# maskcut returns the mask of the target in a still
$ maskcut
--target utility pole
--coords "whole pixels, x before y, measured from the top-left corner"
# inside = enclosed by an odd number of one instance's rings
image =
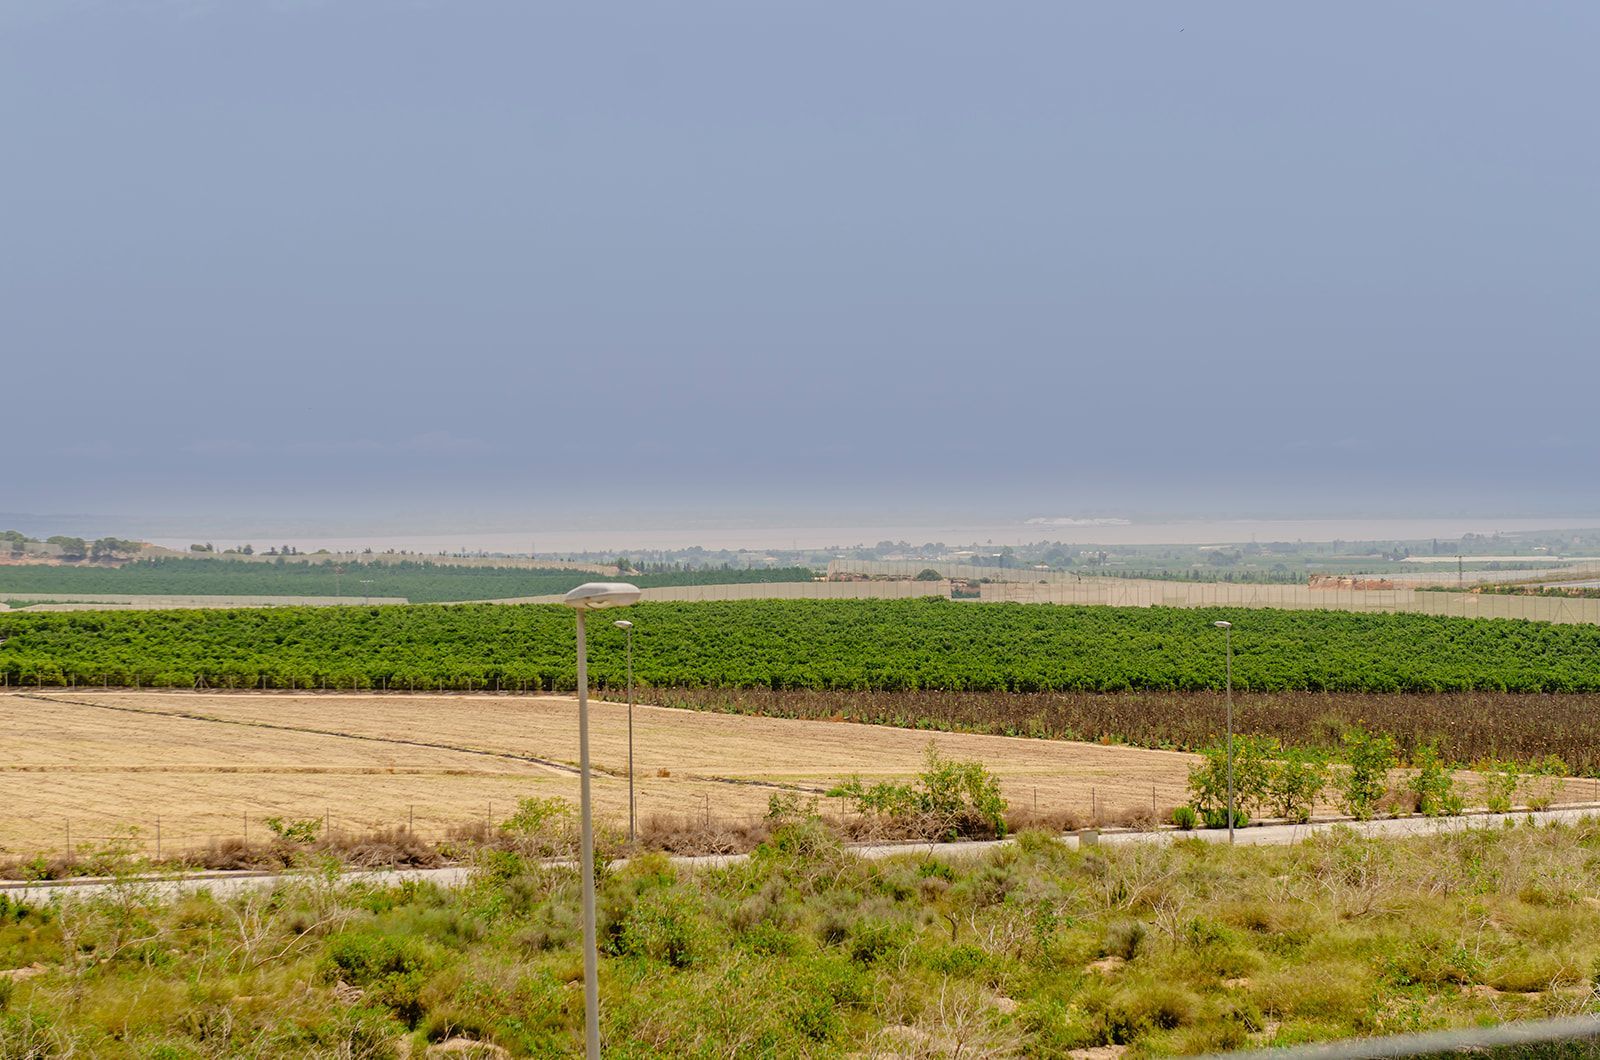
[[[1234,787],[1234,753],[1233,716],[1231,690],[1231,621],[1217,621],[1213,624],[1225,632],[1226,669],[1226,686],[1227,768],[1227,818],[1228,836],[1230,845],[1234,844],[1235,810]]]

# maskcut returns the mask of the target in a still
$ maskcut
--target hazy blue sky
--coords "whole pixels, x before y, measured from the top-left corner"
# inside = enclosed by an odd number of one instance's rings
[[[5,0],[1,5],[0,379],[7,443],[0,490],[10,511],[303,513],[356,518],[406,512],[538,513],[554,522],[604,496],[719,511],[820,507],[889,513],[990,508],[1019,516],[1151,510],[1597,512],[1600,132],[1600,7],[1592,3],[806,3],[568,4]]]

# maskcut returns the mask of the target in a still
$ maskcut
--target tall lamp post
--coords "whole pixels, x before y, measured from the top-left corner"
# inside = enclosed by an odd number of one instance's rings
[[[580,845],[580,863],[582,888],[585,989],[586,1049],[589,1060],[599,1060],[600,1054],[598,1011],[598,964],[597,960],[592,817],[588,728],[586,637],[585,615],[588,611],[633,604],[641,597],[641,589],[628,583],[585,583],[565,594],[564,604],[576,610],[577,680],[579,709],[581,834]]]
[[[627,688],[628,711],[627,718],[628,750],[629,820],[629,841],[631,846],[636,840],[636,814],[633,747],[633,729],[634,697],[632,651],[632,635],[633,623],[628,620],[617,620],[613,624],[624,631],[626,636]]]
[[[1233,719],[1231,688],[1231,621],[1217,621],[1213,624],[1225,632],[1225,657],[1227,749],[1227,817],[1228,836],[1230,845],[1234,843],[1235,806],[1234,801],[1234,772],[1233,768],[1234,754]]]

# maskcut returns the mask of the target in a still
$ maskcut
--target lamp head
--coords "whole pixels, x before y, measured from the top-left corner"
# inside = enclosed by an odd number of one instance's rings
[[[1213,623],[1217,628],[1226,630],[1231,628],[1232,623],[1224,620],[1220,620]]]
[[[633,629],[633,623],[628,620],[618,620],[613,623],[616,627],[625,631]]]
[[[631,605],[641,598],[641,589],[629,583],[597,583],[585,583],[564,594],[563,603],[567,606],[582,610],[591,610]]]

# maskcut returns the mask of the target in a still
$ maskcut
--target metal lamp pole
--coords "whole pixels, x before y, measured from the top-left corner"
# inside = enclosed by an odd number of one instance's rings
[[[588,730],[588,712],[585,614],[587,610],[626,605],[637,601],[641,593],[637,587],[623,583],[588,583],[571,590],[564,598],[564,603],[576,609],[577,680],[579,711],[581,829],[580,837],[585,985],[586,1053],[589,1060],[600,1060],[598,983],[591,790]]]
[[[1226,694],[1227,758],[1227,818],[1228,836],[1230,845],[1234,843],[1234,823],[1235,819],[1234,798],[1234,772],[1233,768],[1234,754],[1233,719],[1231,688],[1231,621],[1217,621],[1213,624],[1225,632],[1226,671]]]
[[[636,843],[636,804],[635,800],[633,732],[634,696],[632,652],[632,635],[633,623],[628,620],[618,620],[613,624],[624,631],[626,636],[627,688],[628,711],[627,716],[628,751],[629,819],[629,845]]]

